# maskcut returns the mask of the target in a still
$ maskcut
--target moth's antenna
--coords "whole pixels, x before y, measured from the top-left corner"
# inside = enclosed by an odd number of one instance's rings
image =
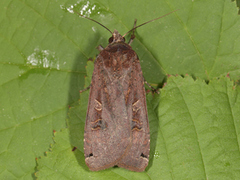
[[[90,20],[98,24],[103,27],[107,30],[112,34],[113,34],[107,27],[95,20],[87,17],[83,15],[82,15],[74,10],[73,9],[71,10],[77,14],[82,17]]]
[[[175,10],[166,14],[162,16],[151,20],[137,26],[133,28],[122,36],[123,37],[129,33],[137,28],[142,26],[146,24],[154,21],[164,17],[170,14],[179,10],[178,8],[177,10]]]

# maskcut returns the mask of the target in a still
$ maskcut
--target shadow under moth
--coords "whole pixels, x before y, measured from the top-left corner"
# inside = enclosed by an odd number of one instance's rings
[[[86,164],[91,171],[97,171],[116,166],[130,170],[139,172],[144,171],[148,164],[150,148],[150,137],[146,101],[145,88],[144,84],[145,82],[138,57],[136,53],[130,45],[134,38],[134,30],[143,25],[163,17],[176,11],[174,11],[160,17],[136,26],[136,19],[132,29],[122,36],[116,30],[112,33],[108,28],[96,21],[73,11],[80,16],[95,22],[107,29],[113,35],[109,39],[109,45],[105,48],[98,46],[100,52],[95,61],[91,84],[87,89],[90,88],[90,92],[85,126],[84,139],[84,152]],[[132,34],[129,43],[125,43],[124,36],[132,31]]]

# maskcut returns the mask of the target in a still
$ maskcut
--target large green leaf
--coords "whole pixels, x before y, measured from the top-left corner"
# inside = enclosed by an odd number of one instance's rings
[[[237,165],[234,160],[239,158],[239,150],[234,151],[233,143],[238,143],[238,123],[236,107],[239,102],[238,95],[238,90],[233,90],[236,100],[233,108],[228,90],[234,87],[227,78],[218,81],[213,79],[229,73],[230,79],[237,80],[240,76],[239,19],[237,12],[236,3],[229,0],[220,0],[204,1],[172,0],[162,1],[154,0],[150,2],[140,1],[83,1],[58,1],[48,0],[37,1],[21,0],[17,1],[4,0],[0,1],[0,19],[1,23],[0,34],[0,72],[0,136],[1,140],[0,151],[0,179],[35,179],[36,163],[35,159],[45,154],[52,142],[53,130],[58,131],[66,126],[66,120],[69,114],[69,128],[63,135],[66,139],[66,147],[77,146],[79,155],[71,156],[76,159],[87,176],[89,180],[91,175],[85,167],[82,151],[83,131],[87,100],[87,95],[82,95],[81,106],[77,105],[80,98],[78,91],[84,87],[85,66],[88,58],[94,58],[98,53],[95,48],[100,44],[107,46],[107,39],[111,36],[108,31],[93,22],[70,13],[65,10],[73,5],[75,10],[82,10],[84,14],[100,22],[112,30],[116,29],[122,34],[131,29],[135,18],[137,18],[139,24],[160,16],[177,9],[178,11],[166,17],[137,29],[136,38],[132,46],[139,56],[145,78],[152,84],[163,84],[167,74],[188,74],[195,78],[210,81],[209,86],[199,80],[195,82],[191,79],[171,78],[164,89],[166,97],[176,96],[180,93],[172,94],[171,87],[175,84],[175,89],[182,85],[181,81],[185,82],[190,81],[197,90],[195,96],[190,98],[198,98],[204,90],[204,97],[209,99],[202,99],[202,103],[209,100],[213,107],[221,104],[223,111],[207,109],[205,115],[199,116],[197,121],[191,108],[184,108],[194,106],[195,101],[184,100],[185,106],[176,109],[170,100],[164,102],[164,92],[161,96],[160,111],[157,110],[158,98],[148,97],[148,105],[151,133],[151,158],[147,173],[151,178],[160,177],[167,179],[184,178],[189,171],[189,177],[213,178],[217,176],[226,177],[237,177],[238,173],[236,169]],[[215,147],[205,145],[206,141],[202,135],[201,126],[196,122],[207,120],[215,123],[220,122],[223,129],[219,134],[209,125],[205,128],[213,130],[205,133],[211,134],[210,139],[228,139],[229,132],[234,138],[229,140],[232,156],[228,155],[224,145],[211,141],[217,147],[214,155]],[[195,147],[194,152],[202,154],[202,156],[189,153],[189,159],[183,160],[186,154],[179,156],[170,153],[192,149],[195,142],[199,142]],[[138,174],[116,169],[105,170],[111,178],[111,171],[120,175],[120,178],[128,178],[128,175]],[[209,94],[216,94],[220,92],[227,97],[229,97],[229,101],[218,102],[215,96],[215,102]],[[174,122],[180,125],[179,120],[183,121],[179,130],[180,134],[172,134],[173,141],[168,133],[175,129],[177,124],[167,127]],[[39,160],[39,175],[46,177],[42,170],[44,160]],[[191,160],[200,166],[189,170]],[[230,120],[221,116],[221,113],[232,114]],[[186,142],[183,135],[187,133],[191,140]],[[217,162],[212,166],[208,165],[212,159]],[[184,131],[182,125],[186,128],[191,126],[189,132]],[[209,154],[206,154],[206,147],[212,148]],[[201,112],[205,112],[204,106],[200,106]],[[224,124],[233,123],[231,128]],[[198,136],[190,134],[194,130]],[[178,140],[181,144],[172,144]],[[55,165],[52,170],[58,170]],[[199,157],[203,157],[200,164]],[[206,172],[202,177],[202,170]],[[223,169],[225,162],[227,168]],[[168,111],[162,112],[167,107]],[[175,112],[169,114],[169,110]],[[190,121],[188,116],[192,114]],[[236,128],[233,134],[232,128]],[[103,178],[108,175],[102,174]],[[59,153],[55,151],[53,155]],[[196,159],[192,160],[193,155]],[[222,161],[218,161],[220,157]]]

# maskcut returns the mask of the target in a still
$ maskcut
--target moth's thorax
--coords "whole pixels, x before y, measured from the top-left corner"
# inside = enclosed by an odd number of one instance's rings
[[[131,47],[131,46],[124,42],[114,42],[116,43],[111,43],[102,51],[106,51],[112,53],[127,53],[131,51],[133,51]]]
[[[120,77],[123,76],[124,78],[124,74],[129,72],[132,68],[134,62],[139,61],[136,53],[132,50],[131,46],[124,42],[116,42],[108,45],[99,55],[99,61],[100,59],[103,63],[103,68],[108,72],[110,76],[113,75],[116,77]]]

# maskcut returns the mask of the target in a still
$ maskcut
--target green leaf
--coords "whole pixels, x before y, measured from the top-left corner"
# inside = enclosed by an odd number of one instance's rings
[[[209,87],[214,78],[229,74],[232,80],[237,80],[240,76],[239,69],[240,65],[239,32],[240,27],[236,4],[228,0],[220,0],[204,1],[172,0],[162,1],[154,0],[150,2],[144,1],[108,1],[104,0],[98,1],[66,1],[62,0],[56,1],[51,0],[33,1],[24,0],[18,1],[1,0],[0,5],[0,19],[1,23],[0,34],[0,117],[1,121],[0,126],[0,179],[35,179],[34,174],[36,170],[36,159],[44,155],[52,142],[53,130],[58,131],[66,126],[66,121],[69,117],[69,139],[72,147],[77,144],[78,149],[82,148],[83,131],[87,102],[87,93],[81,100],[81,106],[78,105],[79,91],[84,88],[84,77],[86,73],[85,67],[88,58],[94,58],[99,52],[94,48],[101,44],[105,47],[110,36],[109,32],[93,22],[70,13],[65,9],[72,6],[78,11],[82,10],[84,14],[100,22],[112,30],[117,29],[122,35],[133,27],[134,18],[138,18],[137,25],[178,9],[175,13],[137,29],[136,38],[132,44],[133,49],[138,53],[144,75],[147,81],[153,84],[164,84],[168,74],[178,74],[183,75],[188,74],[195,78],[210,81]],[[176,179],[176,177],[183,177],[188,170],[179,169],[179,176],[175,175],[176,159],[170,156],[162,159],[162,154],[167,153],[168,144],[163,145],[165,150],[159,149],[159,142],[166,136],[161,129],[162,118],[158,121],[154,112],[158,104],[158,98],[148,98],[148,107],[150,119],[151,137],[151,158],[150,165],[147,169],[147,174],[151,173],[149,177],[165,177],[165,179]],[[164,161],[166,165],[155,171],[157,161]],[[222,172],[237,178],[236,174],[226,170]],[[234,169],[232,162],[226,158],[228,167]],[[118,174],[123,178],[125,171],[117,169]],[[222,170],[223,162],[219,166],[209,167]],[[220,84],[229,81],[225,79],[221,79]],[[75,115],[70,111],[78,108]],[[218,120],[221,116],[219,111],[216,116]],[[80,124],[74,128],[71,123]],[[172,102],[167,102],[166,107],[170,106]],[[232,159],[239,158],[235,153]],[[160,98],[160,107],[164,104]],[[237,130],[238,121],[234,121]],[[222,137],[217,133],[216,139]],[[214,89],[213,94],[219,90]],[[193,104],[185,104],[189,107]],[[231,132],[231,128],[225,131]],[[235,94],[237,98],[238,89]],[[175,151],[180,147],[176,146]],[[126,38],[130,38],[130,33]],[[235,134],[238,139],[238,133]],[[204,178],[208,178],[207,174]]]
[[[195,81],[190,76],[184,77],[169,77],[167,84],[161,91],[161,101],[158,110],[159,123],[158,130],[158,138],[156,148],[158,155],[153,162],[153,166],[148,170],[156,177],[160,176],[172,179],[237,179],[240,175],[239,169],[237,168],[240,164],[239,138],[240,132],[240,109],[239,87],[234,86],[232,82],[227,78],[214,79],[207,84],[199,79]],[[164,169],[158,167],[164,166]]]

